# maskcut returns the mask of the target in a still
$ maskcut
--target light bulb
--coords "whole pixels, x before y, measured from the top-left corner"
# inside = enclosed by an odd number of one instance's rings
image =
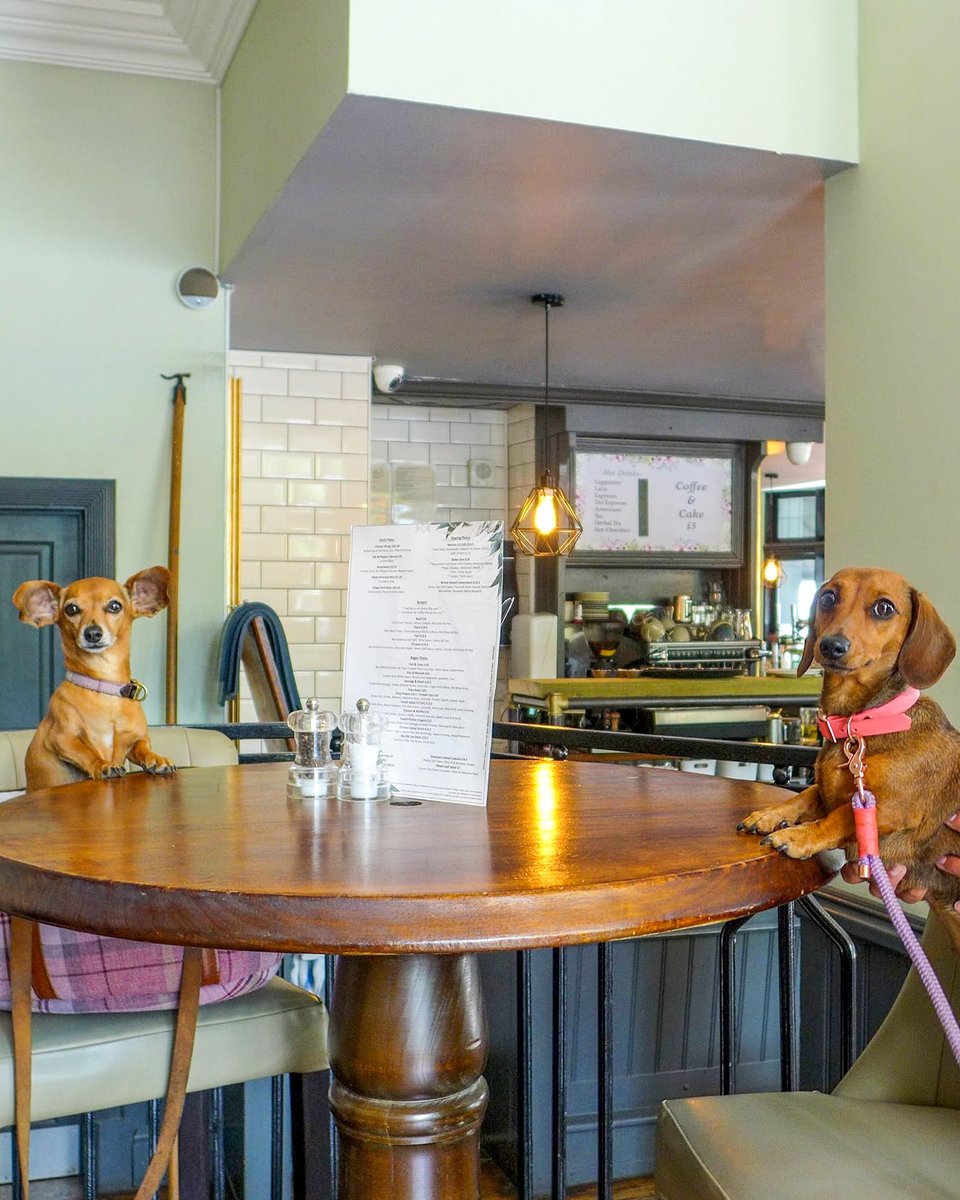
[[[762,570],[762,577],[765,584],[772,585],[778,583],[779,573],[779,562],[774,558],[769,558],[764,562]]]
[[[556,531],[558,523],[557,509],[552,489],[546,489],[537,503],[533,521],[535,529],[542,535],[549,535]]]

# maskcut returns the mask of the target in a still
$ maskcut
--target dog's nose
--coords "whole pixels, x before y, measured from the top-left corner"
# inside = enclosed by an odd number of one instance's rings
[[[103,632],[99,626],[95,625],[90,625],[84,631],[84,639],[89,644],[98,644],[102,640]]]
[[[842,635],[830,635],[822,638],[819,643],[820,653],[823,659],[835,661],[842,659],[849,652],[851,645],[850,640]]]

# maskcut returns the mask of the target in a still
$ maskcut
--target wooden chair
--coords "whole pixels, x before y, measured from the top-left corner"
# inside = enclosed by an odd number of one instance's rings
[[[960,1074],[931,1003],[915,971],[911,971],[885,1022],[832,1094],[801,1092],[704,1097],[664,1102],[658,1124],[655,1179],[659,1200],[821,1200],[828,1195],[866,1195],[872,1200],[947,1200],[960,1194]],[[929,916],[923,944],[955,1011],[960,1010],[960,961],[939,918]]]
[[[111,1014],[33,1014],[32,1121],[44,1120],[161,1098],[166,1088],[176,1014],[170,1010]],[[193,1093],[257,1079],[285,1075],[302,1076],[327,1069],[326,1009],[317,996],[276,977],[253,993],[200,1008],[187,1091]],[[153,727],[149,732],[154,749],[184,767],[237,762],[236,746],[217,732],[176,727]],[[33,731],[0,732],[0,793],[23,789],[23,757]],[[13,1050],[10,1012],[0,1012],[0,1128],[14,1123]],[[84,1172],[84,1195],[89,1200],[95,1195],[92,1173]],[[279,1196],[281,1183],[274,1172],[273,1193]]]

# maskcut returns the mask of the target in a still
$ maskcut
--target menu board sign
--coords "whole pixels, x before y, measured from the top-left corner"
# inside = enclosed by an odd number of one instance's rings
[[[503,550],[503,522],[481,522],[354,527],[352,535],[344,673],[343,709],[351,712],[361,697],[389,720],[383,739],[383,760],[393,792],[401,797],[485,804],[499,641]]]
[[[649,444],[632,448],[591,448],[586,442],[578,443],[573,460],[574,504],[584,528],[574,555],[642,555],[670,561],[685,557],[714,562],[733,562],[739,560],[739,461],[732,451],[695,450]]]

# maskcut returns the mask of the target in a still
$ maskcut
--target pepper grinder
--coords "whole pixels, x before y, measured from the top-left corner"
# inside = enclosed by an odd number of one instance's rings
[[[389,786],[380,760],[382,735],[388,723],[384,715],[370,711],[369,700],[362,698],[357,701],[356,712],[343,712],[339,719],[339,727],[345,733],[337,785],[337,797],[344,800],[369,800],[385,798],[389,793]]]
[[[336,788],[337,768],[331,757],[330,746],[331,737],[337,726],[337,717],[332,711],[321,710],[318,698],[310,697],[304,703],[304,708],[290,713],[287,723],[295,735],[296,750],[294,762],[289,768],[287,790],[288,799],[321,798],[334,795]]]

